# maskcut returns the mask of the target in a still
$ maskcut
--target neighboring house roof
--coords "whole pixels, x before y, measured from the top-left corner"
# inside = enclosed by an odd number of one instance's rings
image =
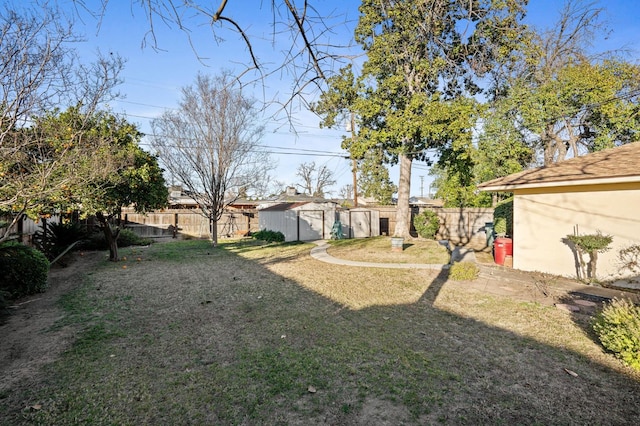
[[[418,206],[433,207],[443,207],[444,205],[444,201],[442,200],[436,199],[432,199],[425,197],[410,197],[409,202],[410,205]]]
[[[640,182],[640,141],[574,158],[547,166],[536,168],[488,181],[478,185],[478,189],[485,191],[510,191],[518,189],[563,186]]]
[[[197,207],[198,203],[190,197],[185,195],[172,195],[169,199],[169,204],[172,206],[182,206]]]
[[[316,197],[304,194],[288,194],[284,193],[279,196],[272,201],[277,202],[315,202],[320,203],[331,202],[335,202],[321,197]]]
[[[256,208],[260,203],[260,201],[244,199],[245,198],[240,198],[235,200],[229,204],[230,207],[234,207],[239,209],[248,208]]]
[[[259,203],[262,204],[289,203],[294,202],[315,202],[317,203],[334,202],[321,197],[316,197],[298,192],[294,187],[287,187],[285,191],[278,195],[268,200],[264,200]]]
[[[174,186],[170,188],[169,201],[169,205],[172,207],[197,208],[200,204],[195,200],[189,196],[189,192]],[[229,203],[228,206],[233,208],[242,209],[254,209],[260,202],[256,201],[239,198]]]

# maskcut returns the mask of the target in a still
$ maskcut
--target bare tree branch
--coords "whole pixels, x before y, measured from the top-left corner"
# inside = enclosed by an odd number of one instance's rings
[[[299,165],[295,174],[302,179],[303,184],[297,184],[298,187],[302,188],[305,194],[317,197],[324,197],[326,188],[336,183],[332,173],[325,165],[318,167],[314,161],[309,163],[303,163]]]
[[[0,11],[0,78],[2,84],[0,104],[0,211],[10,216],[15,223],[24,212],[34,214],[53,199],[62,195],[67,187],[88,181],[106,170],[106,165],[94,160],[94,150],[100,149],[101,141],[89,141],[84,125],[94,114],[102,103],[114,97],[113,89],[118,83],[124,61],[116,55],[100,57],[96,63],[88,65],[82,64],[70,44],[81,40],[74,34],[73,21],[67,20],[59,10],[46,4],[23,7],[4,6]],[[72,106],[82,112],[75,123],[73,131],[44,129],[40,125],[45,119],[55,116],[59,111]],[[0,236],[0,241],[8,237],[8,227]]]
[[[237,72],[237,80],[244,84],[260,83],[266,88],[270,77],[281,81],[284,74],[290,77],[290,90],[285,94],[276,94],[271,100],[265,96],[264,102],[268,105],[279,105],[277,114],[283,110],[290,120],[298,102],[306,106],[324,85],[327,77],[349,57],[353,57],[352,43],[334,42],[335,34],[345,30],[350,37],[355,22],[349,21],[344,13],[337,14],[333,11],[321,10],[313,7],[310,0],[302,0],[298,6],[295,0],[272,0],[268,3],[271,7],[271,16],[265,14],[265,24],[270,24],[273,39],[272,45],[262,51],[256,38],[248,31],[249,25],[235,18],[230,10],[228,0],[221,0],[215,10],[206,2],[194,0],[131,0],[132,6],[136,4],[143,9],[148,26],[148,41],[153,49],[162,50],[156,30],[156,19],[184,33],[197,58],[203,62],[190,30],[204,23],[209,24],[215,43],[223,43],[223,39],[219,34],[230,32],[239,35],[248,51],[248,59],[244,69]],[[262,60],[266,56],[272,57],[275,52],[281,58],[273,64]],[[72,0],[83,9],[90,9],[87,0]],[[103,8],[95,14],[110,13],[106,5],[109,0],[103,0]],[[143,45],[148,44],[145,37]],[[316,2],[319,7],[323,2]]]

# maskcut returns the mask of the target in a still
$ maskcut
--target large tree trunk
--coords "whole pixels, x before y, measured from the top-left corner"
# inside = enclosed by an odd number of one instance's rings
[[[218,220],[214,217],[210,218],[210,225],[211,235],[212,245],[213,247],[217,247],[218,243],[218,235],[217,224]]]
[[[590,281],[594,281],[597,279],[596,274],[596,267],[598,255],[598,252],[595,250],[589,253],[590,257],[590,259],[588,265],[588,276],[590,280]]]
[[[397,211],[396,218],[396,224],[394,234],[395,237],[411,238],[410,231],[410,227],[411,213],[409,204],[410,192],[411,172],[412,158],[404,154],[399,154],[400,164],[400,173],[398,189]]]
[[[105,239],[109,248],[109,260],[114,262],[118,260],[118,252],[117,239],[121,228],[117,228],[113,231],[108,221],[107,217],[105,217],[103,213],[99,212],[96,215],[96,216],[105,237]]]

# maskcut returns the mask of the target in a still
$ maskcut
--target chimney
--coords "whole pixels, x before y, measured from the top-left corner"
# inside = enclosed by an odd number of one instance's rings
[[[295,189],[296,188],[291,186],[286,188],[286,195],[289,196],[293,196],[297,195],[297,190]]]

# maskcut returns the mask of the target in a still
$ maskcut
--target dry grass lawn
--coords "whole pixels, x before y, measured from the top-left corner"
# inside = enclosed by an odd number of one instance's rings
[[[623,366],[594,342],[587,317],[571,315],[556,308],[475,291],[447,282],[446,271],[371,269],[324,264],[309,257],[311,244],[274,244],[265,246],[249,241],[230,242],[215,250],[203,241],[183,241],[122,250],[128,260],[117,263],[100,262],[96,269],[86,271],[61,302],[64,312],[53,326],[39,332],[44,335],[65,330],[76,336],[61,356],[36,373],[0,391],[0,424],[245,424],[249,425],[304,424],[358,425],[487,424],[634,424],[640,416],[640,375]],[[14,329],[2,327],[0,338],[9,337]]]
[[[449,263],[450,257],[447,249],[436,241],[423,239],[414,239],[410,241],[406,241],[401,252],[395,252],[391,251],[391,237],[377,237],[362,239],[353,239],[333,240],[329,241],[330,245],[328,253],[333,256],[353,261],[384,263],[411,263],[434,264],[445,264]]]

